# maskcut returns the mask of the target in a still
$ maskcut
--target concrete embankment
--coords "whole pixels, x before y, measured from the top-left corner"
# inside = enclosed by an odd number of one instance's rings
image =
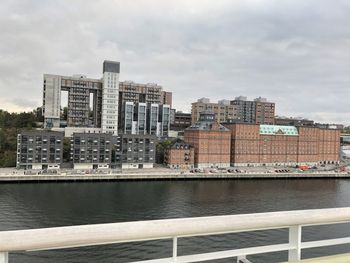
[[[114,181],[137,180],[184,180],[227,179],[296,179],[329,178],[350,178],[350,174],[330,172],[326,173],[252,173],[237,173],[233,174],[229,173],[216,173],[204,174],[182,173],[184,174],[173,172],[175,173],[135,173],[103,174],[90,174],[58,175],[26,175],[6,174],[0,175],[0,183],[18,182],[56,182],[63,181],[61,182],[76,181]]]

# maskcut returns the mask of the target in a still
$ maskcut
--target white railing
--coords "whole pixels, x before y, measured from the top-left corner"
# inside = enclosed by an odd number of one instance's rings
[[[8,263],[8,253],[16,251],[35,251],[107,244],[164,239],[173,239],[173,252],[172,257],[138,262],[158,263],[165,262],[198,262],[202,261],[237,257],[237,262],[249,262],[245,256],[270,252],[287,251],[289,260],[301,260],[301,249],[336,245],[350,243],[350,237],[306,242],[301,242],[302,232],[302,227],[307,226],[345,223],[350,222],[350,208],[335,208],[331,209],[303,210],[296,211],[261,213],[208,217],[172,219],[104,224],[74,226],[26,230],[4,231],[0,232],[0,263]],[[229,250],[216,252],[178,256],[177,251],[177,242],[178,238],[242,232],[261,230],[276,229],[289,228],[289,242],[280,244]]]

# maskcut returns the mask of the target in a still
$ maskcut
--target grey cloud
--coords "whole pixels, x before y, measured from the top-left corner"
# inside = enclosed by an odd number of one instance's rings
[[[67,74],[82,73],[95,77],[101,76],[101,64],[104,59],[120,60],[121,64],[121,80],[132,80],[140,82],[155,82],[174,92],[174,104],[176,108],[190,111],[190,103],[201,97],[205,96],[215,100],[243,95],[253,98],[263,96],[277,103],[277,114],[290,116],[294,115],[314,118],[318,121],[350,123],[346,105],[350,94],[348,72],[350,62],[348,48],[350,40],[349,18],[350,2],[343,0],[334,1],[318,0],[296,1],[265,0],[229,1],[189,0],[167,1],[156,0],[76,1],[37,1],[31,0],[15,1],[5,0],[0,11],[0,28],[2,33],[0,44],[0,90],[2,99],[12,102],[19,96],[25,97],[34,107],[41,104],[42,74],[47,73]],[[18,110],[31,105],[16,103]]]

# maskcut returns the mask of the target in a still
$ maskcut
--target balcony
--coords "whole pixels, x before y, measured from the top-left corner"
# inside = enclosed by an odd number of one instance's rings
[[[300,261],[302,250],[313,248],[346,244],[350,244],[350,237],[302,242],[302,234],[303,228],[319,225],[350,223],[350,208],[334,208],[332,209],[321,209],[262,213],[205,217],[159,220],[75,226],[40,229],[4,231],[0,232],[0,263],[8,263],[8,253],[20,251],[34,251],[77,247],[152,240],[172,240],[172,255],[166,258],[137,262],[197,262],[230,258],[237,258],[237,262],[251,262],[245,257],[252,255],[283,251],[288,252],[288,261]],[[248,247],[207,253],[184,255],[178,255],[177,248],[178,238],[185,238],[197,236],[204,236],[272,229],[284,229],[289,228],[288,242],[277,244],[254,247]],[[350,254],[339,255],[327,257],[328,262],[336,262],[335,259],[347,259],[339,262],[349,262]],[[306,262],[323,262],[322,259],[310,259]]]

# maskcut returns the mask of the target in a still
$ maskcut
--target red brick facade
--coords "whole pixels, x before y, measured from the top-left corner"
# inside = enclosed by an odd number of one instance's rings
[[[172,168],[179,168],[186,169],[193,168],[194,166],[194,148],[187,145],[180,144],[176,144],[171,147],[165,150],[165,152],[164,161],[166,165]]]
[[[225,127],[231,130],[231,165],[265,164],[288,163],[308,163],[335,162],[339,162],[340,142],[340,131],[332,129],[324,129],[313,127],[298,127],[298,135],[286,135],[281,131],[277,131],[276,134],[260,134],[260,126],[256,124],[243,124],[233,123],[231,124],[224,124]]]
[[[197,167],[228,167],[230,163],[230,150],[231,132],[214,122],[211,126],[206,129],[186,129],[184,135],[184,141],[194,147],[194,151],[195,155],[194,162]]]

